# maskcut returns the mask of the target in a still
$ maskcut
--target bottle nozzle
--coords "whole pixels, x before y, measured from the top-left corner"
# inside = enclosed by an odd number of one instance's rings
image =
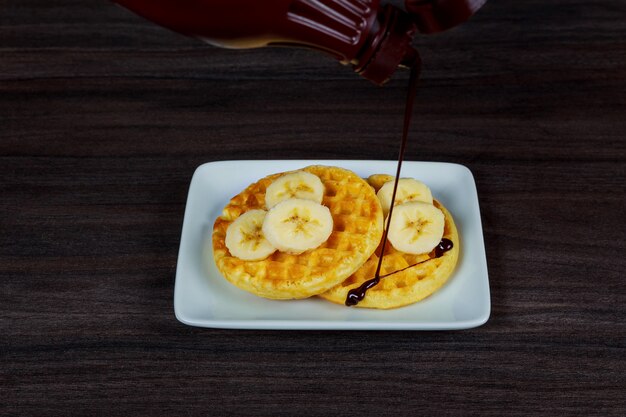
[[[418,69],[421,68],[421,59],[419,54],[416,49],[411,47],[407,49],[406,53],[399,65],[401,67],[411,69],[417,67]]]
[[[354,67],[355,71],[365,78],[379,85],[386,83],[399,66],[410,66],[419,64],[419,54],[410,44],[417,29],[409,15],[395,7],[388,5],[379,14],[380,30],[372,36],[372,40]]]

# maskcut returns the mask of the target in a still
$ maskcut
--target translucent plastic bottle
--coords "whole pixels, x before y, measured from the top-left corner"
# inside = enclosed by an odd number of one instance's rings
[[[411,45],[412,38],[418,30],[423,33],[437,32],[456,25],[468,19],[486,0],[400,0],[392,1],[370,0],[114,0],[119,4],[146,18],[180,33],[202,39],[213,45],[229,48],[254,48],[274,45],[306,47],[329,53],[343,63],[352,66],[357,73],[378,84],[382,84],[389,79],[399,65],[418,63],[417,53]]]

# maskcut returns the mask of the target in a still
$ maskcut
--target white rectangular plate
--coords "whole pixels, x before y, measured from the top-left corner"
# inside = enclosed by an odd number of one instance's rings
[[[362,330],[443,330],[472,328],[484,324],[490,316],[490,298],[487,266],[476,186],[471,172],[465,167],[458,164],[404,161],[402,169],[402,177],[412,177],[427,183],[433,194],[452,214],[459,231],[461,242],[460,258],[455,271],[443,288],[426,299],[413,305],[391,310],[376,310],[344,307],[316,298],[282,301],[264,299],[236,288],[221,276],[213,261],[211,238],[213,223],[229,200],[250,184],[269,174],[297,169],[316,164],[339,166],[353,171],[364,178],[376,173],[395,174],[397,161],[319,160],[275,160],[271,161],[223,161],[204,164],[197,168],[191,181],[182,232],[176,275],[174,306],[177,319],[186,324],[203,327],[249,329],[299,329],[304,330],[325,329]]]

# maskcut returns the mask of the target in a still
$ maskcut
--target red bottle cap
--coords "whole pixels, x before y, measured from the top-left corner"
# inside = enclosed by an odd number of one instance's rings
[[[407,12],[412,15],[413,19],[416,23],[420,32],[428,34],[443,31],[449,29],[462,23],[469,19],[479,8],[483,6],[486,0],[405,0],[405,4]]]

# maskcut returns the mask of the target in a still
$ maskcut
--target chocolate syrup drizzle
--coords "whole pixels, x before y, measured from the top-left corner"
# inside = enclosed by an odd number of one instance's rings
[[[345,303],[346,306],[354,306],[364,299],[367,291],[379,283],[381,279],[392,275],[421,264],[440,257],[446,252],[453,248],[453,242],[444,237],[435,249],[435,256],[424,260],[388,274],[381,276],[378,268],[374,278],[366,281],[360,286],[349,291]],[[378,263],[383,257],[382,253]]]
[[[411,69],[405,107],[403,131],[399,153],[396,173],[392,195],[392,200],[387,220],[387,224],[384,231],[382,241],[381,255],[378,262],[374,278],[367,281],[357,288],[350,290],[345,301],[345,305],[350,306],[354,306],[363,300],[367,291],[379,283],[382,278],[393,274],[393,273],[381,276],[380,272],[387,242],[387,235],[393,212],[395,198],[407,141],[413,107],[417,89],[417,82],[419,78],[419,73],[420,65],[417,61],[411,65]],[[447,251],[453,248],[453,242],[444,238],[435,249],[435,259],[442,256]],[[408,268],[430,260],[434,258],[430,258],[407,268]]]

